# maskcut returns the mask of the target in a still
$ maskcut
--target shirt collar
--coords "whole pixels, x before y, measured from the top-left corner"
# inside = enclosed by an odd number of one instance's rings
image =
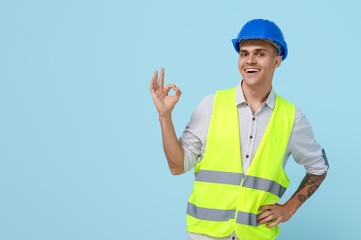
[[[243,91],[241,86],[243,79],[238,85],[236,89],[235,99],[237,107],[239,104],[246,103],[247,103],[245,99]],[[265,103],[269,108],[273,110],[274,108],[276,97],[276,93],[274,92],[273,87],[272,87],[270,92],[265,102]]]

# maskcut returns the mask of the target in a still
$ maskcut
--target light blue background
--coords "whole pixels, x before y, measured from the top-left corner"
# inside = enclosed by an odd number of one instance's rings
[[[194,178],[192,171],[180,176],[171,176],[164,156],[159,120],[149,90],[150,81],[155,70],[165,67],[165,82],[179,85],[183,95],[172,113],[177,136],[181,135],[195,108],[202,98],[219,90],[235,86],[241,79],[237,66],[238,56],[230,43],[246,21],[256,18],[267,18],[277,23],[283,31],[289,47],[289,56],[275,73],[274,86],[277,93],[300,107],[311,123],[317,140],[325,149],[331,165],[328,176],[320,188],[299,210],[289,222],[281,224],[280,239],[355,239],[360,225],[360,167],[359,158],[360,112],[359,108],[360,82],[361,1],[222,1],[218,0],[157,1],[28,1],[0,1],[0,239],[165,239],[181,240],[186,238],[186,206]],[[305,173],[303,168],[290,159],[286,170],[292,182],[281,202],[285,202],[296,190]]]

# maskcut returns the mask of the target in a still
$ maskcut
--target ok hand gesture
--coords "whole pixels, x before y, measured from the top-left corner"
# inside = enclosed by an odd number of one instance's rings
[[[165,89],[164,86],[164,68],[161,68],[161,71],[159,79],[159,83],[157,83],[158,81],[158,73],[156,70],[150,84],[150,89],[153,100],[160,116],[170,116],[172,111],[174,107],[178,101],[181,95],[181,90],[180,92],[179,87],[177,87],[173,84],[168,84]],[[177,92],[174,96],[168,95],[168,94],[171,88]]]

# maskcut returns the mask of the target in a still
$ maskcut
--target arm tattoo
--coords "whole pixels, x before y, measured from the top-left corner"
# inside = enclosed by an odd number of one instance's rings
[[[306,198],[306,196],[302,194],[299,194],[297,198],[298,198],[298,199],[301,203],[305,202]]]
[[[307,200],[318,188],[322,182],[325,178],[327,174],[327,172],[321,175],[306,174],[306,175],[303,179],[299,187],[293,195],[292,197],[293,197],[298,194],[297,198],[301,204]],[[303,193],[300,193],[304,188],[306,191],[307,192],[303,191]]]

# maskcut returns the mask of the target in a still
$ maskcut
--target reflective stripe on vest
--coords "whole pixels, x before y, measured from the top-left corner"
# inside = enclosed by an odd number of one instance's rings
[[[259,225],[257,219],[257,214],[256,214],[245,212],[238,211],[237,214],[237,216],[236,223],[246,225],[253,226],[257,226]]]
[[[206,220],[211,221],[227,221],[231,219],[235,218],[235,216],[236,210],[227,210],[215,209],[198,207],[192,203],[188,202],[187,210],[187,214],[198,219]],[[248,225],[253,226],[258,226],[257,216],[256,214],[238,211],[237,213],[237,217],[236,222],[240,224]]]
[[[240,185],[243,178],[243,173],[225,172],[217,171],[203,170],[199,170],[199,172],[195,173],[196,181],[225,184]],[[274,181],[258,177],[250,176],[246,175],[242,184],[243,187],[251,188],[269,192],[281,198],[286,190],[286,188],[282,186],[278,183]]]
[[[200,171],[195,173],[195,181],[197,181],[213,183],[230,184],[235,185],[240,185],[241,182],[243,178],[243,174],[241,173],[227,172],[218,171],[202,170],[198,170]]]
[[[250,176],[247,175],[244,180],[242,184],[243,188],[244,187],[261,190],[264,191],[269,192],[281,198],[284,193],[286,190],[286,188],[282,186],[278,183],[274,181],[258,177]]]
[[[187,214],[188,214],[198,219],[200,219],[212,221],[227,221],[231,219],[235,218],[235,216],[236,210],[225,210],[206,208],[198,207],[192,203],[188,202],[187,210]]]

